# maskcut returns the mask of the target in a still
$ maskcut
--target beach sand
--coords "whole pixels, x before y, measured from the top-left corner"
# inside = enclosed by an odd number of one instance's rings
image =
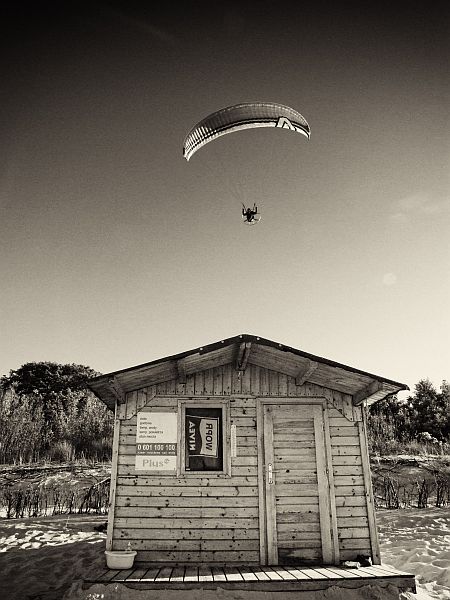
[[[83,578],[90,570],[101,570],[104,566],[105,533],[98,532],[93,528],[105,523],[105,516],[65,516],[22,519],[0,519],[0,599],[5,600],[60,600],[74,580]]]
[[[153,595],[137,590],[131,590],[119,584],[93,586],[87,590],[81,590],[80,582],[87,574],[101,571],[105,566],[104,554],[106,534],[93,529],[105,523],[105,516],[78,515],[11,520],[0,519],[0,599],[5,600],[94,600],[141,600],[161,597],[161,591],[156,591]],[[404,571],[415,573],[418,581],[418,595],[404,594],[404,599],[439,600],[450,599],[450,507],[439,509],[384,511],[377,513],[383,562]],[[333,588],[321,595],[324,600],[394,600],[393,590],[386,590],[380,597],[380,590],[368,588],[354,596],[350,591]],[[223,591],[203,592],[198,596],[202,600],[218,599],[253,600],[264,597],[259,593],[235,592],[226,595]],[[183,592],[164,592],[164,600],[177,600],[187,598]],[[263,600],[270,600],[268,594]]]

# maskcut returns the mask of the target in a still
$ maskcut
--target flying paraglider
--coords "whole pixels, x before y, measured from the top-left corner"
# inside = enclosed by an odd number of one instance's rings
[[[258,213],[256,203],[254,203],[253,208],[247,207],[243,204],[242,213],[242,218],[245,224],[249,225],[253,225],[259,222],[261,218]]]
[[[300,133],[310,139],[310,128],[304,117],[292,108],[281,104],[268,102],[255,102],[253,103],[244,103],[224,108],[209,115],[194,126],[186,136],[183,146],[183,156],[187,161],[202,147],[211,141],[223,135],[245,129],[263,127],[276,127]],[[255,206],[253,210],[244,206],[243,219],[246,224],[256,224],[260,219]]]
[[[233,132],[249,128],[264,127],[276,127],[298,132],[309,138],[310,134],[309,125],[302,115],[290,107],[275,103],[259,102],[257,103],[244,103],[225,108],[211,114],[195,125],[186,136],[183,146],[183,156],[189,161],[193,154],[203,146],[217,137]]]

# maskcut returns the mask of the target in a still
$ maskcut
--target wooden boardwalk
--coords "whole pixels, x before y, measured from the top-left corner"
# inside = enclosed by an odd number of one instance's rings
[[[334,586],[350,588],[359,588],[365,585],[385,586],[392,585],[400,589],[415,592],[415,579],[413,575],[382,565],[363,567],[356,569],[329,566],[309,568],[300,567],[260,566],[210,566],[206,565],[168,566],[153,565],[125,570],[106,570],[97,576],[85,580],[85,585],[119,583],[129,587],[140,589],[215,589],[219,587],[226,589],[242,589],[262,591],[296,591],[319,590]]]

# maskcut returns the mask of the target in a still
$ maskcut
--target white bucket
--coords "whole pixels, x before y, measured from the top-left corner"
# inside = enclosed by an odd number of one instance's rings
[[[109,550],[111,551],[105,550],[106,559],[107,567],[110,569],[128,569],[132,568],[134,561],[137,551],[124,551],[116,550],[118,551]]]

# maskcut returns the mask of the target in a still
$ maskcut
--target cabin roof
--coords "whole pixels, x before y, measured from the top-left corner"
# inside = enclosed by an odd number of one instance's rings
[[[89,381],[88,387],[113,411],[116,400],[123,402],[127,392],[174,379],[183,378],[193,373],[232,363],[238,371],[244,371],[249,364],[280,372],[295,378],[297,384],[310,383],[352,395],[355,406],[366,400],[371,403],[403,390],[409,390],[407,385],[376,375],[263,338],[247,334],[241,334],[205,346],[99,376]]]

